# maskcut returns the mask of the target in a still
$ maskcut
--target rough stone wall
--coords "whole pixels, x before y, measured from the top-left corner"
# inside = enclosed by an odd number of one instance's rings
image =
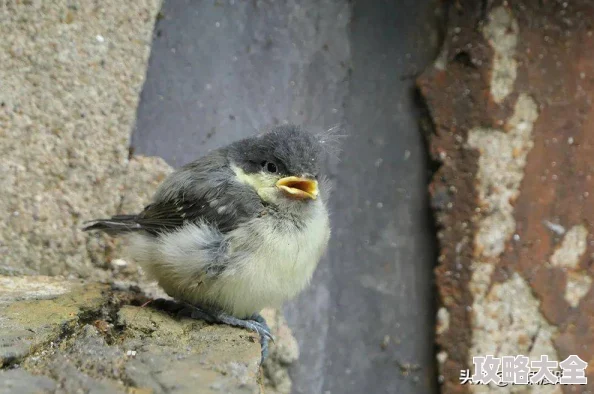
[[[484,16],[480,1],[449,2],[448,26],[441,57],[417,80],[434,125],[430,143],[431,156],[441,165],[429,187],[439,230],[440,254],[436,273],[441,305],[438,312],[437,341],[440,348],[437,356],[443,393],[478,391],[511,392],[511,387],[494,389],[484,386],[462,386],[459,382],[460,370],[472,368],[472,356],[491,354],[498,356],[523,354],[535,359],[545,354],[560,361],[575,353],[592,366],[586,372],[591,385],[525,388],[525,392],[588,392],[594,383],[594,294],[591,288],[594,256],[594,106],[594,3],[586,0],[568,2],[524,0],[511,2],[491,1]]]
[[[125,190],[136,196],[152,189],[154,185],[135,182],[137,178],[158,177],[169,168],[159,159],[143,159],[144,165],[129,165],[129,138],[146,69],[154,21],[160,6],[160,0],[148,0],[128,2],[108,1],[104,2],[82,1],[0,0],[0,137],[0,273],[9,275],[28,274],[72,275],[82,277],[105,277],[104,264],[114,246],[106,239],[89,238],[79,230],[83,221],[112,214],[120,209]]]

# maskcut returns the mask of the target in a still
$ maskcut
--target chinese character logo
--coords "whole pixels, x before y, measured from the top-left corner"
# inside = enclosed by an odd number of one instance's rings
[[[473,357],[474,371],[472,375],[469,370],[462,370],[460,374],[460,384],[468,384],[506,386],[511,385],[587,385],[587,379],[584,373],[589,364],[582,360],[576,355],[571,355],[561,362],[550,360],[547,355],[542,355],[539,360],[531,360],[524,355],[496,357],[490,355]]]

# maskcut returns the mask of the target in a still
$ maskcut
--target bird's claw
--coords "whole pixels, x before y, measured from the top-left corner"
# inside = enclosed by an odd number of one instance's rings
[[[266,337],[266,338],[274,343],[274,338],[272,334],[270,333],[269,328],[267,325],[254,320],[248,320],[246,321],[249,326],[248,328],[256,332],[260,335]]]

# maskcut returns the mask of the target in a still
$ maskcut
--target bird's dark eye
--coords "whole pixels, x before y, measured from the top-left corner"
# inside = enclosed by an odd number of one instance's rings
[[[262,163],[262,167],[267,171],[271,173],[276,173],[277,171],[277,165],[272,162],[265,161],[263,162]]]

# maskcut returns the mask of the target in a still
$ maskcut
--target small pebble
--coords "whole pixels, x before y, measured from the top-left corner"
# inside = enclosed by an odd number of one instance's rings
[[[390,342],[390,337],[389,335],[385,335],[381,344],[381,348],[382,350],[386,350]]]
[[[111,262],[114,266],[119,267],[124,267],[128,265],[127,261],[126,261],[122,259],[115,259]]]
[[[519,241],[520,239],[520,238],[519,234],[514,234],[513,237],[514,241]]]
[[[551,222],[547,220],[544,220],[543,222],[548,229],[559,235],[563,235],[566,231],[566,230],[562,225]]]

